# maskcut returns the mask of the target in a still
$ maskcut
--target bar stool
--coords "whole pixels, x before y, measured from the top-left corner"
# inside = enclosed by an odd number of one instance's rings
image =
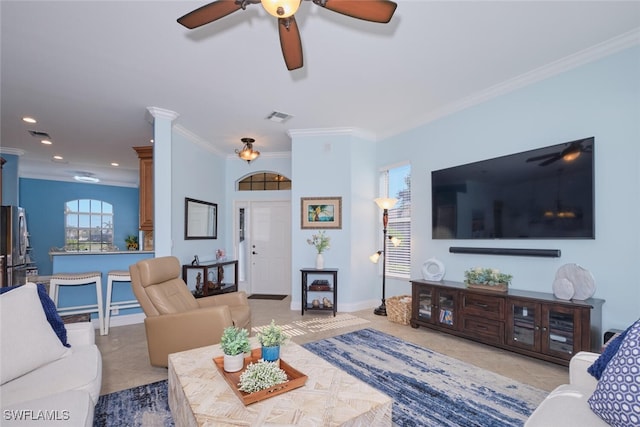
[[[87,272],[85,273],[58,273],[51,276],[49,287],[49,292],[58,312],[61,316],[66,315],[80,314],[97,312],[100,330],[100,334],[104,336],[104,326],[102,292],[102,272]],[[95,284],[97,303],[95,304],[79,305],[64,307],[58,307],[59,289],[62,286],[70,286],[89,285]]]
[[[104,326],[105,334],[109,334],[111,311],[114,309],[123,309],[140,307],[138,300],[114,301],[112,299],[113,284],[119,282],[131,282],[131,279],[129,271],[121,270],[113,270],[108,272],[107,279],[106,309]]]

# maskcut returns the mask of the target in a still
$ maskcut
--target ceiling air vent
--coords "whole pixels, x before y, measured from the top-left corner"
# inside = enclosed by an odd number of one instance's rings
[[[45,139],[49,140],[52,138],[51,137],[48,133],[34,130],[29,130],[28,132],[35,138],[41,139]]]
[[[275,111],[271,113],[265,118],[268,120],[279,123],[282,123],[289,119],[293,117],[293,116],[286,113]]]

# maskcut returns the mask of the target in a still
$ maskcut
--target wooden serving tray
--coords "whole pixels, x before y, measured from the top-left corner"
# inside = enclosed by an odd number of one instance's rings
[[[280,358],[280,367],[286,374],[289,381],[257,392],[248,393],[238,390],[238,385],[240,381],[240,376],[249,364],[257,361],[261,359],[261,349],[257,348],[252,350],[249,356],[245,357],[243,369],[237,372],[225,372],[223,366],[223,356],[217,357],[213,359],[214,363],[223,377],[237,396],[238,396],[245,406],[270,398],[302,386],[305,384],[308,377],[304,374],[293,368]]]

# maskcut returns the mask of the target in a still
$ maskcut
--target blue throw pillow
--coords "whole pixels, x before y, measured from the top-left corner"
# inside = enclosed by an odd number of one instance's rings
[[[57,311],[54,303],[48,294],[45,285],[41,284],[37,284],[38,295],[43,309],[45,313],[47,320],[63,345],[66,347],[72,347],[67,341],[67,333],[66,328],[60,316]],[[19,286],[13,286],[11,287],[6,287],[0,288],[0,294],[7,292],[18,287]]]
[[[640,425],[640,319],[632,325],[621,344],[618,351],[609,362],[597,384],[596,389],[588,401],[592,411],[610,425],[617,427],[636,427]]]
[[[602,373],[611,359],[617,352],[623,340],[627,334],[631,326],[630,327],[609,341],[604,351],[598,358],[587,370],[592,376],[599,380],[601,377]]]

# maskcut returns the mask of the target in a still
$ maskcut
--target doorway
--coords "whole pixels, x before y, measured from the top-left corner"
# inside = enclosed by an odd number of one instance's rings
[[[236,231],[240,276],[240,281],[246,281],[248,294],[272,294],[291,295],[291,203],[287,201],[259,201],[257,202],[237,202],[236,207]]]

